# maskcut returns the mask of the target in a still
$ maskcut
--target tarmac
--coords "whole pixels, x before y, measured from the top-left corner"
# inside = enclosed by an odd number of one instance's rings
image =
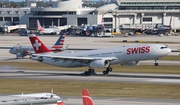
[[[96,73],[99,75],[95,75],[88,77],[82,76],[82,72],[64,71],[50,71],[52,72],[45,71],[39,72],[41,71],[22,70],[18,70],[15,68],[10,70],[7,68],[0,68],[0,78],[5,78],[31,79],[56,80],[68,80],[85,81],[102,82],[106,82],[129,83],[142,83],[165,84],[180,84],[180,75],[176,75],[162,74],[164,75],[156,74],[134,73],[115,73],[111,72],[110,75],[104,76],[99,72]],[[173,50],[177,50],[180,49],[180,36],[167,36],[147,35],[138,35],[126,37],[123,35],[116,35],[113,38],[93,37],[67,36],[65,39],[65,46],[69,44],[69,48],[79,48],[90,49],[107,48],[121,46],[125,46],[139,44],[143,44],[135,42],[135,41],[140,40],[144,42],[146,41],[167,42],[165,43],[161,43],[166,45]],[[108,104],[115,105],[179,105],[180,99],[168,99],[146,98],[139,98],[109,97],[92,97],[96,105],[110,105]],[[11,61],[18,62],[35,62],[28,59],[28,56],[24,59],[16,59],[14,55],[9,54],[8,49],[6,49],[15,46],[20,45],[31,46],[30,42],[27,36],[20,36],[16,34],[0,34],[0,47],[5,49],[0,49],[0,62],[7,62]],[[38,37],[48,46],[52,46],[56,41],[59,35],[49,36],[42,35]],[[67,96],[67,100],[64,101],[68,105],[77,105],[82,104],[81,97],[77,97]],[[180,65],[180,63],[176,61],[162,61],[161,63],[165,65]],[[150,60],[142,62],[144,64],[149,64],[155,61]],[[179,56],[179,52],[172,52],[171,55],[175,55]],[[129,41],[133,41],[135,43],[129,43]],[[125,43],[121,41],[128,40]],[[171,43],[175,41],[177,43]],[[122,42],[120,44],[118,41]]]

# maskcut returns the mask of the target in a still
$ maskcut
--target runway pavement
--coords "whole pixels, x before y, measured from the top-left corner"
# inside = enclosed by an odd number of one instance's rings
[[[162,41],[169,42],[179,42],[180,36],[166,36],[162,37],[155,35],[148,35],[142,34],[144,35],[140,35],[125,37],[122,36],[124,35],[115,35],[117,36],[113,38],[105,37],[106,38],[102,37],[103,38],[97,37],[85,37],[75,36],[77,37],[71,36],[66,35],[68,36],[65,39],[65,45],[69,45],[69,48],[87,48],[91,49],[98,48],[107,48],[121,46],[133,45],[138,44],[142,44],[140,43],[125,43],[127,42],[121,43],[114,43],[110,41],[121,41],[125,40],[130,41],[134,41],[134,42],[138,40],[147,41],[153,41],[164,42]],[[31,46],[29,39],[27,36],[20,36],[11,34],[9,35],[0,35],[0,47],[10,47],[14,46],[19,45]],[[44,35],[42,36],[38,36],[47,46],[51,46],[55,43],[59,36],[57,35],[53,36],[48,35]],[[180,44],[176,44],[168,43],[166,45],[173,50],[176,50],[180,48]]]
[[[180,101],[180,99],[162,99],[146,98],[128,98],[112,97],[92,97],[93,101],[95,105],[179,105]],[[82,105],[82,98],[80,97],[69,97],[68,95],[67,100],[64,100],[65,104],[70,105]]]
[[[155,74],[137,73],[116,73],[112,72],[109,74],[104,76],[101,72],[97,72],[97,74],[90,76],[83,76],[85,75],[81,72],[75,71],[43,71],[25,70],[10,70],[7,68],[3,70],[2,68],[0,71],[0,78],[5,78],[22,79],[26,79],[45,80],[63,80],[78,81],[82,81],[101,82],[107,82],[126,83],[137,83],[156,84],[180,84],[180,75],[160,74]]]

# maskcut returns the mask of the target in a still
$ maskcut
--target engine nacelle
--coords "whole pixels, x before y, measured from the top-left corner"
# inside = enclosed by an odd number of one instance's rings
[[[133,61],[131,62],[121,63],[121,66],[137,66],[141,63],[138,61]]]
[[[89,67],[94,68],[105,68],[109,66],[109,61],[107,60],[96,60],[94,61],[93,61],[89,63]]]

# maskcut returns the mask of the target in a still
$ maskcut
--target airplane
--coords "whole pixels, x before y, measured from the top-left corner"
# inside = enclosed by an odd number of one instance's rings
[[[30,98],[34,98],[38,99],[36,98],[45,99],[59,99],[61,100],[57,101],[57,105],[65,105],[65,104],[60,97],[55,94],[51,93],[37,93],[29,94],[25,94],[21,93],[23,94],[9,95],[15,97],[19,97],[28,98],[26,99]]]
[[[83,105],[95,105],[93,102],[92,98],[90,96],[88,89],[83,89],[82,91],[82,95]]]
[[[55,94],[51,93],[37,93],[29,94],[25,94],[21,93],[23,94],[10,95],[12,96],[25,97],[31,97],[42,98],[46,99],[44,98],[53,98],[51,97],[56,98],[61,98]]]
[[[86,35],[91,36],[89,35],[96,34],[94,35],[101,34],[102,34],[105,28],[104,23],[104,13],[102,13],[102,17],[101,24],[93,25],[91,25],[87,26],[86,33]]]
[[[51,65],[63,67],[82,67],[87,66],[89,67],[88,71],[85,71],[85,75],[88,76],[94,73],[94,68],[105,68],[107,69],[103,71],[104,76],[105,75],[112,71],[111,65],[115,64],[119,64],[122,66],[136,66],[140,64],[140,61],[147,60],[155,60],[154,66],[158,66],[157,59],[164,56],[168,55],[171,51],[166,45],[158,44],[145,44],[129,46],[125,46],[112,48],[101,49],[84,51],[80,51],[69,53],[54,53],[48,49],[40,39],[34,34],[28,34],[31,43],[36,53],[35,55],[34,53],[32,59],[35,60]]]
[[[22,57],[22,58],[28,55],[32,56],[30,55],[34,53],[35,53],[33,47],[31,46],[24,46],[20,45],[22,46],[15,46],[11,48],[10,47],[9,53],[11,54],[15,54],[17,59],[20,57]],[[61,35],[60,36],[54,45],[51,47],[49,49],[54,52],[60,52],[66,49],[63,48],[64,42],[64,40],[66,36],[66,34],[63,34]]]
[[[60,31],[60,29],[56,27],[50,28],[43,28],[40,23],[38,19],[37,21],[37,26],[38,30],[37,28],[39,34],[56,34],[56,35],[60,34],[61,29]]]

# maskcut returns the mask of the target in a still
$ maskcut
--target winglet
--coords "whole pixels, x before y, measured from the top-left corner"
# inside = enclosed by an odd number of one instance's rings
[[[92,98],[91,98],[89,93],[88,90],[89,89],[83,89],[82,91],[82,95],[83,105],[94,105]]]
[[[32,34],[28,34],[28,36],[32,45],[35,52],[36,53],[44,53],[51,52],[45,45],[36,35],[31,33]]]

